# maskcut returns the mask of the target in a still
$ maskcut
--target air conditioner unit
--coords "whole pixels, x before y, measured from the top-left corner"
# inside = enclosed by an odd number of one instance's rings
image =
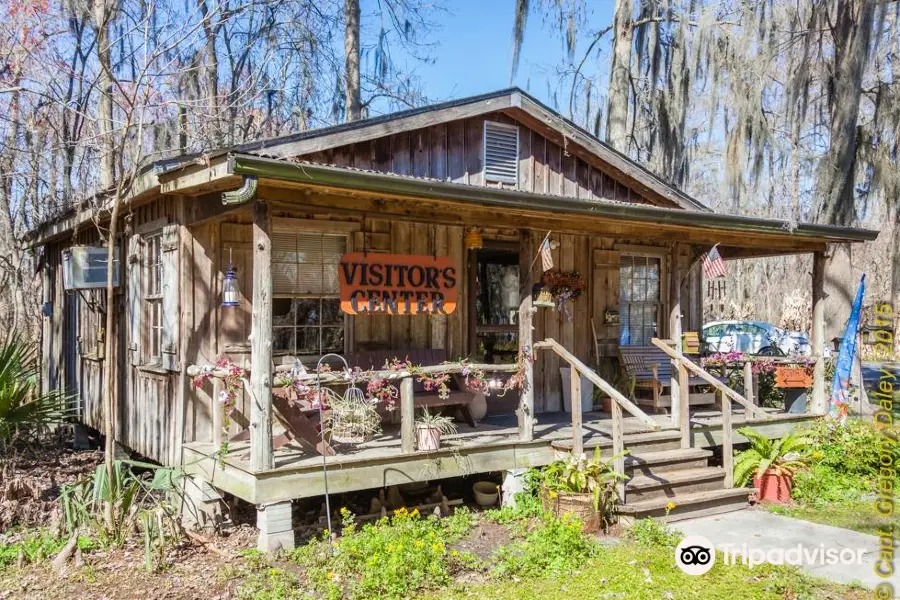
[[[64,289],[68,290],[105,288],[107,281],[108,249],[104,247],[88,246],[73,246],[63,251],[63,277]],[[119,248],[115,246],[114,251],[113,287],[119,287],[120,266]]]

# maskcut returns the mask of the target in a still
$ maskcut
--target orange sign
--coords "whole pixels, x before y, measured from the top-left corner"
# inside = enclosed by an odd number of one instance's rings
[[[391,315],[450,314],[456,309],[458,288],[457,269],[449,257],[368,253],[345,253],[339,265],[341,310],[348,314],[387,314]]]

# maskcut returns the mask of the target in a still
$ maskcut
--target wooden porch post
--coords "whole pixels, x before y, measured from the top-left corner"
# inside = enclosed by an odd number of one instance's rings
[[[672,250],[670,274],[669,278],[670,282],[669,299],[670,312],[669,317],[669,337],[675,342],[675,349],[678,354],[682,355],[682,319],[681,296],[681,277],[679,259],[681,247],[680,243],[674,243]],[[670,392],[671,392],[671,417],[674,425],[680,425],[682,417],[686,418],[690,415],[682,415],[682,409],[680,401],[679,361],[672,361]]]
[[[267,471],[273,467],[272,412],[272,295],[270,227],[267,203],[257,200],[253,200],[253,275],[250,390],[251,394],[250,427],[250,450],[251,472]]]
[[[582,412],[581,399],[582,392],[581,387],[581,373],[574,366],[570,364],[570,372],[571,400],[570,404],[571,408],[573,434],[573,447],[572,451],[574,456],[580,456],[583,452]]]
[[[824,284],[825,274],[825,252],[814,252],[813,257],[812,286],[812,355],[815,360],[813,376],[813,385],[811,411],[816,414],[824,414],[826,410],[825,369],[823,350],[825,342],[824,304],[825,298]]]
[[[531,231],[523,229],[520,233],[520,249],[519,253],[520,267],[519,271],[520,285],[520,304],[518,316],[519,326],[518,344],[520,349],[526,353],[524,369],[524,386],[521,392],[519,406],[517,411],[519,435],[521,441],[532,441],[534,434],[534,383],[533,364],[529,357],[534,354],[533,341],[533,319],[534,309],[532,303],[532,261],[534,252],[533,235]]]

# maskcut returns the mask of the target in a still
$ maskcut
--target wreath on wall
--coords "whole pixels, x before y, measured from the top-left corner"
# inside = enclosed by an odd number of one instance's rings
[[[568,309],[568,301],[578,298],[582,293],[584,289],[584,282],[581,275],[578,271],[570,271],[550,270],[544,272],[542,276],[542,282],[544,289],[549,291],[557,305],[557,309],[564,313],[568,321],[570,322],[574,319]]]

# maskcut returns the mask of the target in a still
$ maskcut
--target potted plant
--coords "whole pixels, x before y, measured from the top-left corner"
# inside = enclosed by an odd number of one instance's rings
[[[750,447],[736,456],[734,470],[734,482],[736,486],[743,487],[752,479],[757,492],[757,501],[769,501],[781,504],[790,502],[793,477],[797,470],[805,466],[804,453],[811,441],[803,431],[793,431],[774,441],[747,426],[736,430],[749,441]]]
[[[451,435],[457,433],[457,427],[451,418],[440,414],[431,414],[425,407],[420,417],[416,422],[416,438],[418,450],[430,452],[436,451],[440,449],[442,435]]]
[[[554,462],[544,468],[540,476],[540,497],[545,510],[557,516],[567,514],[578,516],[582,520],[585,533],[595,533],[601,529],[605,531],[612,522],[614,511],[620,500],[616,486],[617,482],[625,478],[624,474],[615,473],[611,465],[621,454],[605,460],[601,458],[600,449],[596,448],[590,461],[584,453],[577,457],[570,455],[567,459]]]

